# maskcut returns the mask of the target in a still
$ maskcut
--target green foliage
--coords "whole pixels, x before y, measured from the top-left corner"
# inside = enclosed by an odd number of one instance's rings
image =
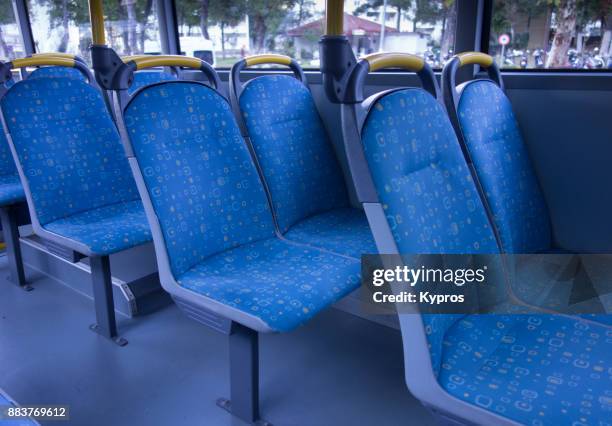
[[[11,0],[0,0],[0,25],[10,24],[16,22],[13,14],[13,9]]]
[[[247,0],[211,0],[209,8],[209,24],[218,24],[228,26],[236,26],[243,20],[247,10]]]

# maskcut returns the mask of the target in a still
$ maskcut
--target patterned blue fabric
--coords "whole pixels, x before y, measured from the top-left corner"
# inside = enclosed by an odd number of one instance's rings
[[[88,246],[92,253],[98,255],[106,255],[121,251],[131,247],[143,244],[151,240],[150,231],[144,209],[140,200],[135,200],[106,206],[83,212],[48,223],[43,226],[46,230],[79,242]]]
[[[0,206],[5,206],[20,202],[25,201],[25,195],[21,184],[18,175],[2,175],[0,178]]]
[[[128,90],[128,94],[131,95],[141,88],[148,85],[164,81],[168,81],[177,80],[177,77],[173,74],[167,72],[161,71],[140,71],[134,73],[132,83]]]
[[[458,398],[526,425],[608,425],[612,416],[612,370],[610,360],[610,350],[612,346],[612,329],[557,315],[514,315],[510,316],[490,315],[472,315],[464,318],[449,329],[445,340],[443,361],[439,381],[447,391]]]
[[[142,89],[129,103],[124,113],[126,127],[163,233],[173,274],[177,277],[212,255],[248,243],[272,237],[274,233],[272,218],[263,187],[227,101],[212,89],[202,84],[190,82],[169,82]]]
[[[511,253],[534,253],[548,250],[551,246],[551,227],[547,209],[509,100],[498,86],[490,81],[479,80],[467,84],[462,93],[458,107],[458,115],[465,142],[494,217],[495,224],[499,231],[504,251]]]
[[[451,125],[442,107],[431,95],[420,89],[405,89],[384,96],[373,105],[362,130],[362,140],[366,157],[378,194],[387,214],[387,219],[401,253],[437,253],[458,254],[499,252],[491,227]]]
[[[25,201],[25,194],[21,185],[18,174],[3,128],[0,123],[0,207],[16,203]],[[14,84],[14,80],[9,80],[4,83],[5,88],[11,88]]]
[[[0,135],[0,175],[17,175],[17,170],[3,128],[1,128]],[[9,80],[4,83],[5,88],[11,88],[14,84],[14,80]]]
[[[404,89],[384,96],[374,103],[362,128],[362,141],[365,154],[379,198],[387,215],[387,219],[400,253],[445,253],[449,254],[498,253],[497,243],[451,124],[441,104],[422,89]],[[428,339],[434,372],[438,373],[445,331],[462,315],[424,315],[423,319]]]
[[[35,209],[41,225],[82,212],[117,203],[139,199],[137,190],[121,145],[119,136],[99,92],[83,81],[72,79],[41,79],[24,80],[16,83],[2,99],[2,106],[17,153],[31,190]]]
[[[284,236],[289,240],[310,245],[314,247],[322,248],[340,254],[360,259],[362,254],[378,253],[364,211],[348,207],[325,212],[303,220],[290,228]]]
[[[35,78],[16,83],[0,101],[22,167],[31,191],[34,207],[39,223],[45,228],[86,245],[95,253],[104,254],[125,249],[150,239],[149,231],[142,226],[142,208],[137,190],[120,142],[118,133],[102,99],[100,92],[82,80],[58,78]],[[134,220],[131,230],[127,230],[127,220]],[[94,232],[95,225],[100,228]]]
[[[216,255],[199,264],[178,278],[180,285],[242,311],[260,318],[273,330],[284,332],[289,331],[305,323],[320,311],[338,300],[360,285],[360,265],[358,261],[337,256],[273,238],[245,245]]]
[[[340,167],[310,93],[304,85],[293,77],[282,75],[270,75],[256,78],[247,83],[239,99],[240,108],[253,146],[271,195],[275,214],[282,233],[301,220],[318,213],[341,207],[348,207],[348,197]]]
[[[45,67],[41,67],[36,69],[29,74],[28,79],[41,78],[46,78],[51,77],[55,78],[59,77],[72,78],[85,81],[86,79],[84,75],[77,69],[73,68],[58,66],[47,66]]]
[[[360,265],[357,261],[279,240],[275,236],[272,217],[261,181],[226,100],[211,88],[199,83],[182,81],[166,83],[145,88],[130,101],[124,113],[126,128],[163,234],[173,274],[179,285],[229,306],[259,318],[273,330],[286,331],[293,329],[358,286]]]

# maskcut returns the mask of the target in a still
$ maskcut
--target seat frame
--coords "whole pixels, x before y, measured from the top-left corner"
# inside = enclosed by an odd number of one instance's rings
[[[38,219],[32,194],[10,132],[3,111],[0,110],[0,120],[10,148],[26,197],[32,225],[34,232],[43,239],[74,251],[90,259],[91,282],[92,288],[96,322],[88,327],[94,332],[120,346],[125,346],[129,342],[124,338],[118,335],[115,313],[115,307],[112,286],[112,276],[110,268],[110,259],[108,255],[100,256],[94,254],[86,245],[47,230],[43,228]],[[75,61],[74,67],[84,74],[88,84],[97,89],[94,78],[89,69],[81,61]],[[0,100],[4,97],[10,89],[6,89],[2,83],[0,87]],[[2,64],[0,69],[12,69],[12,64]],[[78,260],[80,256],[75,256],[74,261]],[[13,242],[14,247],[18,245]]]
[[[456,398],[444,390],[438,382],[433,370],[424,324],[417,306],[402,307],[402,314],[398,314],[403,343],[405,366],[405,381],[411,393],[439,417],[452,424],[466,424],[466,419],[472,419],[468,424],[494,424],[503,426],[518,425],[516,422]],[[365,99],[362,90],[364,80],[363,75],[357,81],[353,81],[353,90],[347,90],[345,99],[341,106],[341,124],[346,155],[358,200],[364,207],[379,253],[389,255],[400,255],[382,205],[378,197],[363,148],[361,137],[362,128],[371,109],[378,101],[387,95],[408,88],[401,87],[379,92]],[[432,71],[427,66],[419,74],[422,80],[424,89],[413,88],[413,90],[424,90],[441,103],[438,87]]]
[[[217,72],[209,65],[202,61],[202,71],[209,83],[185,80],[166,81],[144,86],[130,95],[125,87],[109,87],[112,106],[125,151],[149,222],[154,243],[161,285],[172,297],[179,308],[189,317],[204,325],[228,336],[228,341],[230,364],[229,372],[230,380],[230,398],[218,398],[216,404],[240,419],[257,426],[272,426],[269,422],[262,420],[259,405],[259,333],[268,333],[274,331],[259,318],[200,295],[179,285],[172,272],[163,234],[139,165],[128,134],[123,115],[130,102],[142,91],[148,88],[159,85],[183,83],[198,84],[216,91],[227,102],[226,96],[218,90],[220,83]]]
[[[26,204],[22,202],[0,207],[0,219],[6,246],[6,250],[9,268],[9,281],[26,291],[30,291],[34,289],[26,280],[20,241],[19,226],[30,223]]]

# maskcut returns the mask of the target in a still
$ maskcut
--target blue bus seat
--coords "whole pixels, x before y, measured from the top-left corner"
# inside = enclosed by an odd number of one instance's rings
[[[3,128],[0,134],[0,207],[6,206],[25,201],[25,195],[19,181],[18,173],[13,159],[4,130]],[[4,84],[8,88],[14,85],[13,80],[9,80]]]
[[[245,84],[237,102],[273,206],[273,210],[280,233],[289,240],[306,244],[356,258],[365,253],[372,253],[376,250],[366,217],[362,210],[351,207],[341,168],[311,94],[306,84],[291,76],[285,75],[267,75],[253,78]]]
[[[4,174],[0,176],[0,207],[6,206],[25,201],[25,195],[17,174],[11,174]],[[3,162],[2,171],[15,167],[11,156],[10,165],[5,168],[4,153],[0,154],[0,162]],[[0,140],[0,143],[4,142],[7,148],[8,144],[4,138],[4,141]],[[2,149],[4,151],[4,145]]]
[[[464,318],[458,322],[447,332],[439,380],[451,395],[524,424],[603,424],[612,411],[612,396],[609,354],[612,329],[596,324],[585,322],[559,315],[477,315]]]
[[[164,81],[171,81],[179,79],[175,74],[159,70],[154,70],[152,71],[141,71],[133,73],[133,79],[132,83],[128,89],[128,93],[131,97],[137,90],[148,85]]]
[[[121,144],[120,137],[100,92],[94,85],[93,78],[84,64],[75,61],[74,67],[84,74],[87,78],[31,78],[18,82],[2,95],[0,102],[4,122],[10,135],[9,142],[25,193],[34,233],[45,240],[89,257],[96,322],[90,326],[91,330],[121,346],[127,345],[127,340],[118,336],[115,312],[110,255],[152,241],[145,212]]]
[[[482,189],[495,226],[498,232],[503,251],[507,253],[525,253],[554,252],[549,214],[541,189],[509,100],[504,92],[500,73],[494,62],[486,68],[492,78],[472,80],[455,87],[455,75],[461,63],[461,54],[456,56],[446,65],[443,75],[443,83],[445,102],[449,113],[454,120],[459,142],[462,145],[468,161],[472,164]]]
[[[608,354],[605,348],[612,331],[601,325],[559,315],[526,315],[400,314],[403,339],[407,385],[414,394],[443,418],[457,424],[516,424],[547,419],[556,424],[596,424],[607,419],[612,408]],[[399,253],[497,254],[501,252],[483,203],[450,121],[441,104],[424,89],[399,89],[374,95],[363,104],[370,105],[362,129],[360,141],[378,198],[384,210],[392,237]]]
[[[510,101],[504,92],[502,76],[493,60],[486,69],[490,77],[472,80],[455,87],[455,74],[460,65],[459,54],[446,65],[443,75],[443,81],[445,101],[449,114],[456,119],[456,132],[459,142],[463,147],[467,161],[472,164],[495,227],[498,233],[502,250],[506,253],[519,254],[540,253],[561,254],[569,252],[554,246],[548,209]],[[612,315],[586,315],[586,317],[612,326]]]
[[[550,251],[552,247],[551,227],[547,207],[509,100],[500,87],[491,81],[480,80],[467,83],[461,92],[458,108],[458,115],[465,143],[486,196],[505,251],[511,253],[533,253]]]
[[[108,113],[100,92],[84,81],[64,78],[35,78],[16,83],[0,101],[26,183],[25,190],[31,194],[30,209],[35,232],[85,255],[105,256],[150,241],[150,234],[142,206],[138,199],[138,193],[123,153],[118,133]]]
[[[284,332],[293,329],[359,286],[360,264],[355,260],[280,240],[276,235],[272,216],[263,185],[227,101],[212,88],[198,82],[177,81],[158,84],[144,88],[130,99],[124,110],[123,117],[130,147],[135,156],[130,159],[152,226],[162,286],[174,296],[205,308],[257,331],[266,332]]]

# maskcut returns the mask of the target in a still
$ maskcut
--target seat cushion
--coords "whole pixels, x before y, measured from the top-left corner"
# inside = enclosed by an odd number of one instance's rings
[[[509,100],[500,88],[493,81],[479,80],[468,83],[463,89],[457,111],[465,143],[484,191],[502,242],[503,250],[509,253],[533,253],[551,249],[551,228],[547,207]]]
[[[360,278],[360,262],[284,241],[272,238],[244,245],[213,256],[195,266],[177,279],[179,285],[260,319],[274,331],[285,332],[293,329],[306,322],[321,310],[332,304],[359,286]]]
[[[268,187],[280,231],[284,233],[293,225],[310,216],[336,208],[348,206],[348,196],[341,169],[310,92],[306,86],[295,78],[285,75],[269,75],[253,79],[246,84],[239,100],[241,112],[248,130],[249,136]]]
[[[151,241],[151,236],[147,220],[141,201],[137,200],[103,207],[76,214],[44,225],[45,230],[75,241],[88,247],[93,254],[100,255],[107,255],[127,249]]]
[[[464,318],[448,329],[445,338],[442,366],[438,380],[447,391],[458,398],[521,423],[532,425],[552,424],[583,425],[606,425],[612,414],[612,368],[610,360],[610,350],[612,346],[612,328],[557,315],[513,315],[509,316],[493,315],[472,315]]]
[[[288,240],[306,244],[325,249],[343,255],[360,259],[362,254],[378,253],[365,214],[362,210],[353,208],[340,208],[319,214],[305,219],[292,226],[285,235]]]
[[[0,206],[4,206],[12,204],[19,202],[25,201],[25,195],[21,184],[18,175],[7,175],[3,176],[0,176]]]

